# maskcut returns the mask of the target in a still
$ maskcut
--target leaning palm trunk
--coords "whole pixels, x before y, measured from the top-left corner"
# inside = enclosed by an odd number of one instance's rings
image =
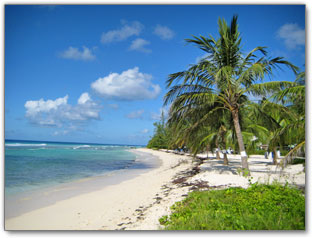
[[[287,164],[291,162],[294,157],[296,156],[297,152],[301,150],[302,149],[306,150],[305,149],[305,140],[300,143],[294,148],[286,154],[282,161],[284,163],[281,163],[283,167],[286,167]]]
[[[216,159],[220,160],[221,158],[220,154],[220,150],[218,140],[216,142],[216,149],[217,147],[216,152]]]
[[[219,148],[217,148],[216,153],[216,159],[220,160],[221,158]]]
[[[241,130],[239,122],[238,110],[233,110],[232,113],[235,130],[238,143],[241,157],[242,164],[242,168],[244,171],[245,169],[249,176],[250,174],[247,158],[247,154],[246,153],[244,144]]]
[[[277,149],[275,146],[273,149],[273,164],[275,165],[279,164],[277,162],[279,158],[278,157]]]
[[[210,148],[209,144],[207,144],[206,149],[207,154],[207,158],[209,158],[209,146]]]
[[[228,165],[228,159],[226,151],[224,154],[223,152],[223,157],[224,165]]]

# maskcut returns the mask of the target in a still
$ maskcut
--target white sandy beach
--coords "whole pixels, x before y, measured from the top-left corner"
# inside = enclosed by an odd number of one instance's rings
[[[234,186],[247,187],[249,183],[248,179],[237,174],[237,170],[240,166],[240,160],[239,156],[233,155],[229,156],[229,166],[223,166],[222,161],[213,159],[206,160],[199,166],[188,156],[146,149],[137,149],[142,152],[147,152],[159,157],[161,161],[161,166],[138,176],[115,185],[106,186],[96,191],[79,195],[68,199],[59,201],[52,205],[28,212],[16,217],[6,220],[5,225],[5,230],[156,230],[161,228],[158,220],[161,216],[170,214],[170,206],[176,202],[182,200],[190,190],[202,185],[204,189],[211,188],[220,188]],[[263,158],[263,156],[250,156],[249,163],[252,177],[251,182],[266,182],[278,181],[284,183],[296,184],[303,187],[305,186],[305,176],[303,165],[294,165],[287,167],[284,171],[280,171],[276,166],[270,165],[270,161]],[[197,171],[193,169],[197,166]]]

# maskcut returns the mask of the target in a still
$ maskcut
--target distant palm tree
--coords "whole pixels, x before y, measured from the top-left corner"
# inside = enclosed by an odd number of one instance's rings
[[[197,37],[193,36],[193,39],[186,39],[187,42],[194,44],[206,53],[207,56],[194,65],[191,65],[187,70],[175,73],[169,75],[167,82],[167,88],[171,88],[164,97],[164,104],[172,103],[173,110],[180,111],[179,116],[181,120],[190,112],[189,108],[196,107],[202,104],[209,105],[218,105],[212,110],[227,110],[231,113],[242,162],[242,168],[249,173],[249,169],[247,159],[241,128],[239,115],[241,110],[244,106],[246,94],[251,93],[255,95],[262,95],[278,89],[283,89],[290,82],[273,82],[257,83],[264,79],[265,75],[272,75],[272,70],[281,65],[286,65],[296,72],[297,67],[279,57],[270,59],[266,57],[267,53],[264,47],[257,47],[244,56],[241,50],[241,41],[240,32],[238,31],[237,16],[234,16],[229,27],[225,20],[219,19],[218,23],[219,29],[219,39],[214,39],[210,34],[209,38],[203,36]],[[256,54],[262,54],[261,57]]]
[[[275,93],[272,97],[277,103],[280,102],[286,105],[287,108],[292,116],[292,120],[280,130],[278,136],[282,136],[288,138],[288,142],[296,145],[285,157],[285,165],[288,159],[293,157],[297,152],[301,150],[301,151],[305,152],[305,71],[298,73],[296,80],[293,85],[279,92]]]
[[[283,145],[287,144],[287,139],[289,142],[289,137],[285,133],[281,133],[284,129],[286,127],[294,120],[295,114],[289,110],[286,106],[272,102],[273,100],[263,99],[260,104],[253,104],[252,113],[250,113],[250,117],[254,122],[253,128],[261,129],[260,131],[262,139],[268,146],[268,150],[273,152],[273,164],[277,166],[278,160],[278,147],[282,148]],[[258,138],[259,131],[260,130],[256,131],[256,135]]]

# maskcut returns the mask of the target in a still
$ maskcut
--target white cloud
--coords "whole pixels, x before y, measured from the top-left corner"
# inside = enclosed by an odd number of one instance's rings
[[[132,119],[141,119],[143,118],[142,114],[144,113],[144,110],[137,110],[139,111],[134,111],[126,115],[127,118]]]
[[[116,99],[123,100],[138,100],[151,99],[156,98],[159,94],[161,90],[159,85],[151,82],[153,76],[139,72],[139,67],[134,67],[136,68],[126,70],[120,74],[116,73],[110,73],[107,77],[100,78],[91,84],[92,89],[96,91],[99,95],[103,97]]]
[[[145,134],[149,132],[149,130],[148,129],[144,129],[140,132],[143,134]]]
[[[160,108],[158,113],[152,112],[151,111],[150,118],[152,120],[159,120],[157,121],[161,120],[162,113],[165,119],[168,117],[169,111],[170,106],[167,107],[162,107]]]
[[[89,101],[91,101],[91,99],[88,93],[84,92],[86,93],[81,94],[80,98],[78,100],[78,104],[84,104],[88,102]]]
[[[130,47],[129,50],[133,50],[140,51],[145,53],[149,53],[153,52],[149,49],[144,46],[146,46],[150,44],[150,42],[141,38],[139,38],[133,41],[132,42]]]
[[[57,100],[49,100],[45,101],[42,99],[41,99],[37,101],[28,101],[25,103],[25,107],[27,110],[26,112],[26,116],[31,116],[41,112],[49,112],[54,110],[55,112],[60,106],[65,105],[67,105],[68,95],[64,96],[66,97],[55,99]]]
[[[123,26],[122,28],[116,30],[112,30],[105,33],[102,33],[101,40],[102,43],[105,44],[113,42],[126,40],[128,38],[134,35],[137,36],[139,35],[144,27],[140,22],[136,21],[133,22],[127,25],[127,22],[122,22]]]
[[[78,100],[78,104],[73,106],[67,103],[68,99],[68,95],[62,98],[58,98],[55,100],[46,100],[42,99],[35,101],[28,101],[25,103],[26,113],[26,118],[28,118],[31,123],[42,126],[55,126],[60,127],[69,122],[81,121],[85,121],[91,119],[99,119],[99,114],[100,108],[90,97],[87,93],[83,93]]]
[[[305,44],[305,29],[301,29],[298,24],[294,24],[290,23],[291,24],[285,24],[281,27],[279,29],[277,33],[278,37],[282,39],[283,39],[285,44],[288,49],[295,49],[299,46],[304,46]]]
[[[166,26],[157,25],[155,28],[153,33],[160,37],[161,39],[166,40],[172,39],[174,37],[174,33],[171,29]]]
[[[67,59],[81,60],[88,61],[93,60],[97,57],[92,53],[92,50],[84,46],[81,48],[83,48],[80,52],[78,48],[75,48],[70,46],[68,49],[63,52],[60,53],[60,57]]]

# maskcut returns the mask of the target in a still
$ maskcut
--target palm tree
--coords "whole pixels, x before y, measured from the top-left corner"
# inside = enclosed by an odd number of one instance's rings
[[[288,138],[288,144],[296,144],[296,146],[285,156],[284,165],[286,165],[287,161],[292,158],[294,154],[301,150],[305,151],[305,90],[305,71],[298,73],[296,80],[293,85],[279,92],[275,93],[272,97],[276,103],[282,102],[281,103],[285,104],[291,115],[293,115],[291,121],[281,129],[278,136],[283,136]]]
[[[267,99],[263,99],[260,104],[253,104],[253,109],[251,113],[250,112],[250,117],[255,123],[253,127],[261,129],[260,131],[262,135],[262,141],[265,141],[268,145],[268,150],[273,152],[273,164],[277,166],[278,158],[278,152],[277,154],[278,147],[282,148],[283,145],[287,144],[286,140],[289,140],[289,136],[285,133],[281,133],[287,125],[293,121],[295,116],[288,108],[281,104],[275,103]],[[256,133],[258,138],[259,129]]]
[[[209,106],[218,105],[212,110],[228,110],[231,114],[242,162],[242,168],[249,173],[249,170],[239,117],[240,111],[244,106],[246,94],[251,93],[257,95],[262,95],[277,89],[283,89],[290,82],[272,82],[260,83],[266,75],[272,75],[272,70],[281,65],[286,65],[296,72],[297,68],[293,65],[285,60],[281,57],[272,58],[267,58],[267,53],[264,47],[257,47],[244,56],[241,50],[241,41],[240,32],[238,31],[237,16],[234,16],[229,27],[225,20],[219,19],[218,23],[219,27],[219,38],[215,39],[210,35],[208,38],[203,36],[186,39],[187,42],[194,44],[206,53],[206,57],[196,64],[190,66],[187,70],[175,73],[169,75],[167,82],[167,88],[171,88],[164,97],[164,105],[173,102],[171,107],[180,112],[180,119],[183,119],[189,112],[187,109],[203,104]],[[262,54],[261,58],[257,54]]]
[[[213,106],[204,103],[197,105],[194,104],[192,107],[186,107],[183,109],[175,110],[179,107],[172,106],[170,112],[170,117],[168,121],[168,126],[173,128],[176,135],[175,141],[178,145],[185,144],[190,149],[194,156],[200,152],[205,148],[216,149],[216,155],[217,159],[221,159],[220,153],[222,150],[226,150],[228,142],[227,137],[229,130],[229,119],[230,115],[228,111],[224,110],[217,110],[221,105],[214,104]],[[227,155],[223,153],[224,164],[228,164]],[[177,100],[174,104],[178,102]]]
[[[259,104],[251,103],[249,105],[249,113],[248,117],[253,123],[249,125],[256,136],[258,138],[263,142],[269,145],[269,151],[273,151],[273,164],[277,165],[277,161],[278,157],[277,148],[292,144],[298,144],[295,148],[289,152],[286,158],[291,155],[305,144],[305,80],[304,82],[305,74],[303,71],[297,75],[297,79],[293,83],[289,83],[288,87],[283,90],[273,93],[269,99],[263,98]]]

